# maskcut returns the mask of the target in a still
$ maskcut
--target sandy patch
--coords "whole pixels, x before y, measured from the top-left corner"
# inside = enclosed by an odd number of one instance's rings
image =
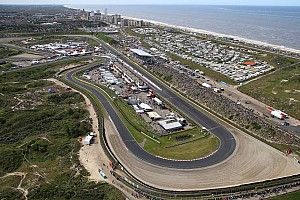
[[[16,56],[11,56],[10,59],[26,59],[30,60],[35,59],[41,59],[44,57],[42,56],[34,54],[24,53],[23,54],[15,55]]]

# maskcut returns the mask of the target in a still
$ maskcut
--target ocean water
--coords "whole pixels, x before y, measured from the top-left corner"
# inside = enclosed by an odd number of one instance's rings
[[[144,19],[157,21],[169,24],[194,28],[230,35],[236,36],[282,46],[295,49],[300,50],[300,7],[287,7],[255,6],[215,6],[193,5],[68,5],[68,7],[90,10],[99,10],[103,13],[105,8],[107,7],[108,13],[113,14],[117,13],[126,16]]]

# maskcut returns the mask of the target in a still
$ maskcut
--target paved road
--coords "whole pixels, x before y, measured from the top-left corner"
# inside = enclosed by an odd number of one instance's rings
[[[228,158],[234,151],[236,146],[236,142],[232,134],[219,124],[202,113],[191,104],[179,97],[172,91],[167,87],[157,81],[153,79],[151,81],[158,85],[162,90],[157,90],[153,88],[159,95],[166,99],[171,103],[176,106],[179,110],[189,116],[193,120],[197,123],[203,125],[207,128],[220,139],[221,143],[219,148],[217,152],[208,157],[202,159],[190,161],[180,161],[168,160],[157,157],[150,154],[143,150],[134,139],[115,111],[112,106],[102,93],[90,85],[79,81],[73,78],[72,75],[76,72],[74,71],[67,73],[67,79],[72,82],[86,89],[95,95],[108,113],[115,125],[122,139],[126,146],[126,148],[139,158],[144,161],[152,164],[161,166],[165,167],[181,169],[192,169],[196,168],[207,167],[221,162]]]

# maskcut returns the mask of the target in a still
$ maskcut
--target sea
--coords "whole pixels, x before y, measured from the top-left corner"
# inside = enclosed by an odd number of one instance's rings
[[[230,6],[226,5],[222,6],[196,5],[65,5],[68,7],[88,10],[89,11],[94,11],[99,10],[102,14],[106,8],[109,14],[120,14],[124,16],[150,20],[165,23],[172,25],[180,26],[204,30],[212,32],[264,42],[270,44],[277,45],[298,50],[300,50],[300,6]]]

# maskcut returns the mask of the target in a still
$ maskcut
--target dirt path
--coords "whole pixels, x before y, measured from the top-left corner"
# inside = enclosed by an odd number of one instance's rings
[[[25,199],[25,200],[29,199],[27,198],[28,192],[28,190],[22,187],[23,180],[26,178],[27,173],[21,172],[11,172],[13,173],[8,173],[5,175],[1,177],[0,178],[1,179],[11,176],[20,176],[22,177],[17,187],[16,188],[12,187],[15,191],[16,190],[20,191],[23,195]]]

